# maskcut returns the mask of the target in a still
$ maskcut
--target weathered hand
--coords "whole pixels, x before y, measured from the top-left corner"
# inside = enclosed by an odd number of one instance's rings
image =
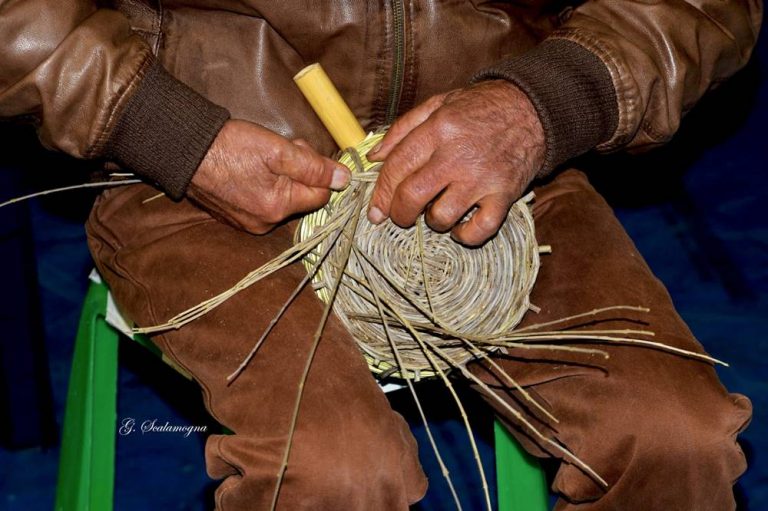
[[[318,154],[303,140],[290,141],[267,129],[245,121],[231,120],[224,125],[195,174],[187,192],[188,197],[219,219],[234,226],[256,234],[264,234],[284,219],[296,213],[311,211],[324,205],[329,199],[331,189],[338,190],[347,186],[350,176],[349,170],[337,162]]]
[[[542,165],[545,153],[544,134],[537,113],[526,95],[508,81],[494,80],[433,97],[396,120],[376,151],[369,154],[370,159],[384,162],[369,206],[368,219],[377,224],[389,217],[400,227],[412,226],[420,214],[425,211],[427,225],[436,231],[443,232],[450,230],[453,238],[467,245],[480,245],[496,234],[505,219],[510,207],[521,195]],[[476,205],[477,209],[468,221],[459,223]]]

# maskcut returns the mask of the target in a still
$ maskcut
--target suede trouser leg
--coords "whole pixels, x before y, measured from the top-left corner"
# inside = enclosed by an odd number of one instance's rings
[[[224,511],[268,510],[287,438],[299,381],[322,310],[309,285],[277,325],[250,365],[232,385],[227,386],[226,377],[236,368],[306,272],[298,263],[256,284],[207,315],[185,327],[153,338],[163,352],[191,374],[201,386],[208,411],[221,423],[233,431],[234,435],[211,435],[206,446],[206,463],[209,476],[223,480],[216,493],[216,509]],[[426,479],[419,464],[415,442],[405,421],[392,410],[345,329],[332,317],[314,359],[303,397],[293,445],[278,504],[280,511],[337,510],[383,511],[404,510],[426,492]],[[231,286],[247,273],[271,259],[293,244],[290,225],[263,237],[251,236],[225,226],[185,202],[176,204],[164,198],[141,204],[157,192],[148,186],[140,185],[106,192],[97,201],[87,227],[90,247],[98,268],[124,312],[139,325],[155,325]]]
[[[709,364],[648,348],[599,344],[581,345],[606,350],[611,358],[543,351],[515,353],[497,359],[508,374],[527,387],[561,422],[550,427],[526,413],[541,430],[567,447],[606,479],[610,486],[604,490],[572,464],[561,463],[552,488],[563,496],[555,509],[563,511],[721,511],[735,509],[732,486],[747,464],[735,437],[748,423],[752,406],[745,396],[727,393]],[[675,311],[664,286],[655,278],[603,199],[580,172],[568,171],[538,190],[533,210],[539,243],[552,245],[552,254],[542,256],[542,267],[530,300],[542,309],[539,314],[528,314],[521,326],[545,322],[612,305],[639,305],[651,308],[651,313],[602,313],[599,318],[616,318],[583,327],[595,329],[641,329],[655,332],[653,340],[692,351],[704,351]],[[536,456],[547,455],[516,428],[511,428],[525,447]],[[476,366],[472,370],[490,384],[500,383],[486,369]],[[509,425],[515,421],[508,413],[489,399]]]
[[[499,359],[506,371],[528,387],[561,421],[556,425],[538,424],[542,430],[568,447],[610,482],[605,491],[574,467],[563,463],[553,485],[563,495],[558,510],[720,510],[733,508],[731,485],[746,465],[734,437],[751,416],[748,399],[726,393],[709,365],[645,348],[600,346],[611,354],[610,359],[549,353],[515,353]],[[253,286],[205,317],[176,331],[155,338],[162,350],[196,377],[203,390],[210,413],[237,434],[229,437],[213,436],[207,446],[207,467],[213,477],[225,479],[216,495],[219,510],[265,509],[270,500],[294,402],[297,381],[322,307],[309,289],[302,293],[237,382],[228,388],[225,381],[305,272],[297,264]],[[417,461],[413,440],[401,418],[390,409],[344,329],[332,317],[315,360],[304,397],[294,446],[281,495],[280,509],[316,509],[385,510],[404,509],[423,494],[426,484]],[[106,192],[96,205],[88,225],[91,249],[119,304],[140,325],[156,324],[219,292],[291,245],[289,226],[264,237],[249,236],[219,224],[190,205],[161,199],[141,204],[155,192],[144,185]],[[620,314],[621,318],[645,322],[610,321],[594,326],[601,329],[638,327],[656,332],[656,340],[693,350],[702,350],[678,316],[664,288],[652,275],[608,207],[580,172],[568,171],[538,190],[534,211],[540,243],[553,245],[553,254],[546,256],[531,300],[543,311],[526,316],[524,324],[542,322],[608,305],[644,305],[652,308],[651,314]],[[522,445],[538,456],[548,455],[518,431]],[[476,365],[473,370],[491,384],[498,382],[485,368]],[[513,422],[501,408],[496,410],[507,422]]]

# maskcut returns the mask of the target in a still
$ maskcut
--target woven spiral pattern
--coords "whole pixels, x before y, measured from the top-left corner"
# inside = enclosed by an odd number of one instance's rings
[[[436,375],[435,370],[410,333],[394,320],[388,321],[391,336],[398,347],[405,367],[403,372],[398,367],[370,290],[375,288],[384,303],[390,304],[413,325],[431,324],[441,329],[473,337],[495,337],[511,331],[530,307],[529,298],[539,267],[539,253],[535,238],[534,226],[527,199],[521,199],[513,207],[497,236],[480,248],[467,248],[453,241],[448,234],[435,233],[420,219],[422,236],[417,235],[417,227],[402,229],[388,220],[379,226],[369,224],[363,208],[354,239],[358,248],[371,259],[388,278],[368,267],[363,272],[364,261],[353,255],[346,264],[346,272],[332,308],[358,343],[374,373],[417,379]],[[303,218],[297,233],[298,242],[305,239],[317,228],[347,206],[357,187],[366,195],[366,204],[373,187],[373,179],[355,179],[347,190],[335,194],[325,208]],[[333,247],[312,282],[320,298],[326,302],[344,259],[343,251]],[[363,158],[383,135],[370,135],[353,153],[345,152],[339,160],[350,167],[369,175],[379,167]],[[465,363],[474,356],[455,336],[424,332],[425,336],[459,364]],[[309,270],[331,241],[325,241],[303,261]]]

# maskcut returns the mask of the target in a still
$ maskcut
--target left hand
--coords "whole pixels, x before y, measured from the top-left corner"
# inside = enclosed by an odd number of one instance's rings
[[[369,206],[368,219],[376,225],[389,217],[400,227],[411,227],[423,211],[427,224],[437,232],[450,232],[455,240],[470,246],[480,245],[496,234],[513,204],[522,194],[541,167],[545,153],[544,133],[535,109],[526,95],[508,81],[493,80],[432,97],[397,120],[376,149],[368,155],[370,161],[384,161]],[[460,222],[476,205],[477,209],[468,221]]]

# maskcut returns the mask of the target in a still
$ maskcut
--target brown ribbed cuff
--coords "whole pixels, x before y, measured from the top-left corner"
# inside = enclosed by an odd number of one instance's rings
[[[122,113],[107,143],[105,157],[112,159],[140,176],[153,182],[171,198],[178,200],[184,196],[188,185],[211,144],[230,114],[227,110],[211,102],[169,74],[158,62],[154,61],[150,66],[137,89],[128,100]]]
[[[490,68],[481,71],[473,78],[473,82],[491,79],[505,79],[513,83],[527,94],[537,111],[545,133],[546,147],[545,161],[538,176],[544,175],[569,159],[584,153],[610,138],[616,130],[618,121],[618,107],[613,82],[606,66],[597,56],[579,44],[563,39],[551,39],[543,42],[532,50],[520,56],[500,62]]]

